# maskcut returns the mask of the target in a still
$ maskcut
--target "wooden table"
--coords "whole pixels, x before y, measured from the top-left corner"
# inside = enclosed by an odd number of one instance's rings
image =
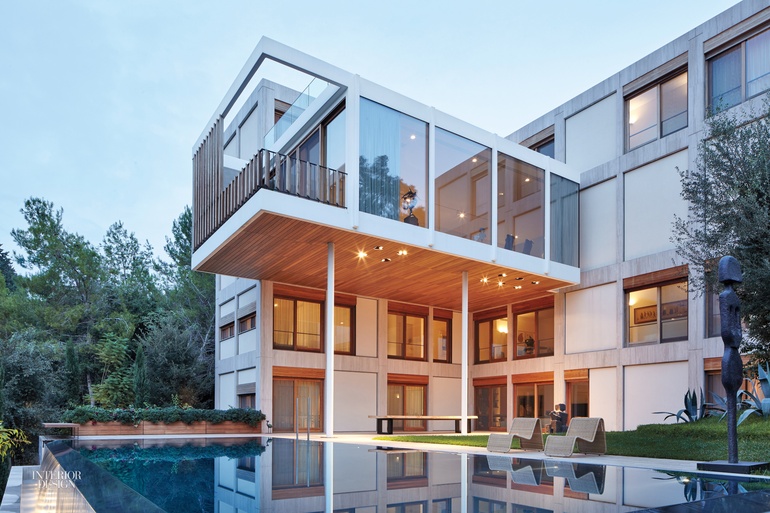
[[[368,417],[376,419],[376,430],[377,434],[393,434],[393,420],[440,420],[451,420],[455,421],[455,433],[461,433],[461,422],[464,417],[457,415],[384,415],[382,416],[372,415]],[[469,434],[472,430],[471,421],[479,417],[474,415],[470,415],[466,417],[467,419],[467,430]],[[383,431],[383,421],[385,422],[386,427]]]

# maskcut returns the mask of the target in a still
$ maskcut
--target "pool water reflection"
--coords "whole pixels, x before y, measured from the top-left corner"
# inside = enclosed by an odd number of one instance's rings
[[[770,480],[750,479],[740,483],[698,475],[684,476],[651,470],[580,463],[576,461],[532,460],[501,455],[478,455],[418,451],[341,443],[262,438],[256,441],[199,439],[182,446],[157,446],[158,442],[148,440],[119,447],[105,442],[84,441],[75,445],[85,481],[100,472],[84,465],[96,465],[167,512],[194,512],[231,513],[267,511],[278,513],[319,512],[372,513],[465,513],[622,512],[661,507],[729,495],[727,490],[740,491],[770,489]],[[57,456],[65,470],[73,463]],[[86,497],[98,513],[98,506]]]

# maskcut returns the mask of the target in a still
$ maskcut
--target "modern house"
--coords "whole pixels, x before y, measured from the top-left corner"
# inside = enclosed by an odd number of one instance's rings
[[[770,88],[770,8],[766,2],[745,0],[503,139],[270,39],[261,40],[193,148],[194,269],[217,274],[216,407],[257,407],[267,414],[275,431],[374,431],[376,415],[477,415],[473,430],[504,430],[515,416],[540,416],[548,424],[548,412],[562,402],[569,416],[601,416],[611,431],[664,420],[653,411],[678,410],[686,390],[720,391],[721,344],[714,296],[688,293],[688,265],[677,256],[670,240],[674,215],[687,216],[678,170],[693,169],[707,113],[715,106],[737,109],[755,108]],[[396,430],[452,430],[452,421],[397,420]]]

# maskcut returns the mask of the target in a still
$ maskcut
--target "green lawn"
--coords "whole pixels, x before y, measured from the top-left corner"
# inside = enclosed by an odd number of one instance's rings
[[[667,424],[663,425],[654,424],[641,426],[636,431],[616,432],[607,432],[608,454],[615,455],[705,461],[727,460],[727,426],[725,421],[720,421],[716,418],[708,418],[694,423]],[[770,423],[758,417],[746,419],[738,428],[739,461],[770,461]],[[376,440],[384,440],[486,447],[487,435],[398,435],[377,437]],[[519,448],[518,440],[514,440],[511,448]]]

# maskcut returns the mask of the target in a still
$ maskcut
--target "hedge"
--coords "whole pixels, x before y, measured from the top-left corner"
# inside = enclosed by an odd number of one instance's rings
[[[244,423],[252,427],[258,426],[266,417],[260,410],[233,408],[226,410],[183,408],[174,406],[166,407],[133,408],[121,409],[109,409],[87,406],[79,406],[73,409],[66,410],[61,417],[61,421],[82,424],[90,422],[119,422],[126,425],[137,425],[142,421],[147,421],[154,424],[163,423],[168,424],[181,421],[186,424],[202,421],[217,424],[227,421]]]

